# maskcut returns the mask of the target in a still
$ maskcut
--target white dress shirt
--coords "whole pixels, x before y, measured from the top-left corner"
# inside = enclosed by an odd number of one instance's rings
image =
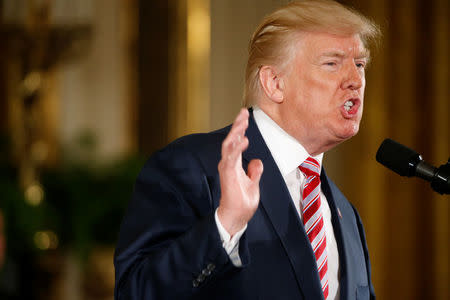
[[[295,139],[287,133],[256,105],[253,110],[253,115],[259,130],[275,161],[275,162],[281,173],[289,191],[292,200],[296,208],[299,218],[302,219],[301,204],[302,187],[305,177],[298,167],[310,156],[301,144]],[[323,214],[326,237],[328,260],[329,299],[339,299],[339,256],[334,232],[331,221],[331,212],[326,198],[321,189],[320,195],[321,199]],[[223,227],[218,218],[216,210],[215,219],[223,245],[233,264],[238,267],[242,265],[239,255],[239,240],[246,229],[247,225],[238,232],[232,238]],[[323,154],[313,157],[322,165]]]

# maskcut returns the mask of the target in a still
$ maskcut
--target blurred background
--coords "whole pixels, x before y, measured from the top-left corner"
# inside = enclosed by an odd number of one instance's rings
[[[210,131],[229,124],[241,107],[247,44],[252,32],[263,16],[288,0],[1,0],[0,12],[0,299],[113,299],[114,273],[112,258],[119,226],[137,174],[148,156],[177,137],[194,132]],[[383,31],[383,40],[379,49],[373,52],[373,62],[368,71],[364,118],[359,135],[326,154],[324,163],[328,172],[359,211],[365,226],[372,264],[373,279],[379,299],[449,299],[449,197],[434,193],[426,182],[414,178],[406,179],[394,174],[375,162],[375,153],[384,138],[390,137],[421,153],[425,160],[438,167],[449,159],[449,0],[349,0],[340,2],[354,7],[379,23]]]

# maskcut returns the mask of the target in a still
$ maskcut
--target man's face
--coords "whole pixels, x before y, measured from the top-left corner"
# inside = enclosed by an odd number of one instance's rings
[[[365,85],[365,69],[368,59],[368,54],[358,35],[350,36],[338,36],[325,33],[302,33],[296,47],[296,52],[284,76],[284,101],[280,107],[281,125],[304,146],[310,154],[318,154],[355,135],[358,131],[363,109],[363,101]]]

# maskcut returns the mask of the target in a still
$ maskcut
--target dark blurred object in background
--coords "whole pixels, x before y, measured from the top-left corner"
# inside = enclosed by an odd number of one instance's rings
[[[70,161],[53,168],[41,169],[41,183],[31,192],[23,193],[17,181],[17,170],[2,159],[0,166],[0,189],[2,193],[1,209],[5,215],[6,237],[14,237],[8,239],[5,264],[2,269],[0,281],[0,288],[5,295],[16,296],[22,299],[41,299],[37,295],[44,296],[53,282],[61,274],[65,262],[63,257],[68,253],[72,253],[85,270],[93,272],[91,264],[87,265],[90,255],[94,250],[111,247],[115,242],[121,219],[132,190],[133,183],[144,160],[136,156],[131,156],[120,161],[100,166],[94,164],[90,161],[78,162]],[[0,153],[7,153],[7,149],[1,149]],[[95,285],[99,286],[101,282],[96,280]],[[98,293],[97,289],[93,289],[93,293]]]
[[[3,214],[0,209],[0,299],[17,299],[18,294],[17,273],[15,266],[11,260],[6,256],[6,239],[4,227],[5,223]]]

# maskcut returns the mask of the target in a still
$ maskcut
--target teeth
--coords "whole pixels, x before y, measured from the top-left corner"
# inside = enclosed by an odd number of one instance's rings
[[[349,101],[346,101],[344,105],[344,109],[347,111],[349,111],[354,104],[352,101],[348,100]]]

